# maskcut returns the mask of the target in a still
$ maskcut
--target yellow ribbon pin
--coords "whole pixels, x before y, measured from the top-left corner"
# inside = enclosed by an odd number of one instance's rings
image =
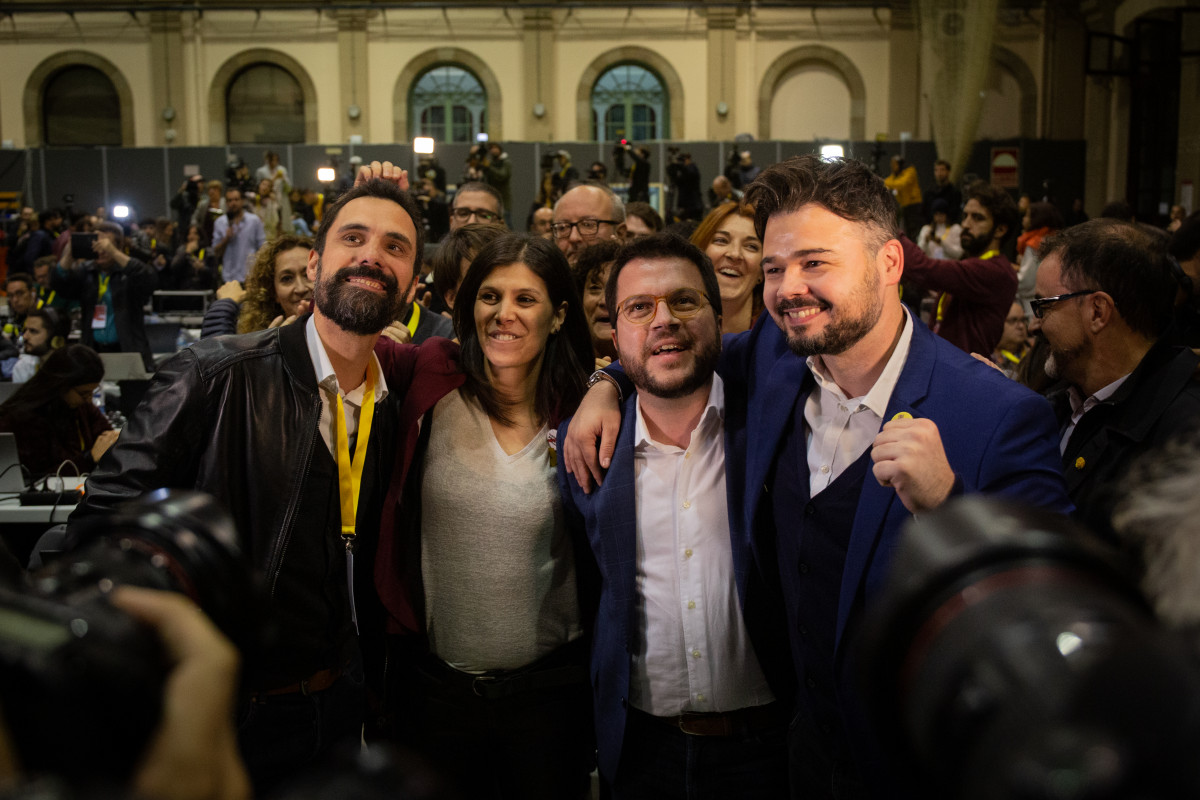
[[[1074,465],[1077,470],[1081,470],[1085,467],[1086,463],[1085,459],[1082,457],[1078,457],[1074,463]]]
[[[899,412],[892,417],[892,421],[903,419],[914,419],[910,413],[901,411],[903,412]]]

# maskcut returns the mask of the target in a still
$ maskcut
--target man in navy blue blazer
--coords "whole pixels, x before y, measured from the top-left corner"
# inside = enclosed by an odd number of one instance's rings
[[[576,535],[586,537],[600,576],[600,594],[594,622],[591,666],[600,771],[614,798],[690,798],[702,786],[707,796],[773,799],[787,796],[787,733],[792,679],[781,601],[767,594],[743,522],[740,470],[745,461],[745,396],[728,401],[714,369],[720,354],[720,289],[711,262],[697,247],[678,237],[660,234],[629,244],[618,253],[606,288],[614,341],[627,374],[639,392],[623,405],[624,424],[607,479],[599,491],[585,495],[560,465],[559,478],[568,524]],[[568,435],[570,419],[560,429],[560,438]],[[735,479],[726,481],[728,463]]]
[[[727,338],[719,370],[727,397],[747,397],[747,458],[744,471],[743,511],[756,556],[775,555],[798,685],[796,713],[791,732],[793,797],[850,798],[901,795],[861,707],[855,635],[883,585],[907,520],[961,493],[987,492],[1066,513],[1071,510],[1060,471],[1054,414],[1045,400],[943,341],[903,309],[897,290],[904,264],[890,192],[864,164],[847,160],[825,161],[814,156],[789,159],[764,171],[746,193],[756,209],[756,228],[764,243],[764,303],[768,313],[748,333]],[[611,430],[580,418],[592,412],[581,406],[571,438],[563,443],[565,466],[581,478],[594,473],[587,457],[601,432],[600,465],[611,450]]]

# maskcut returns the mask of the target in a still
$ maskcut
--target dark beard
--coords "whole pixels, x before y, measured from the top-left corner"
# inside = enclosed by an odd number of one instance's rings
[[[985,237],[977,237],[965,231],[963,231],[960,237],[960,244],[962,248],[964,258],[976,258],[983,255],[987,250],[991,242],[994,235],[994,228],[989,230]]]
[[[322,262],[318,260],[316,281],[314,287],[314,303],[322,314],[348,333],[365,336],[378,334],[397,317],[404,304],[396,278],[387,271],[364,264],[342,268],[327,278],[323,275]],[[356,276],[364,277],[379,281],[384,285],[385,295],[380,295],[350,283],[345,279]]]
[[[686,374],[673,376],[674,380],[670,382],[662,381],[650,375],[646,365],[654,348],[648,344],[643,347],[642,359],[636,361],[632,359],[622,361],[622,365],[630,379],[639,391],[664,399],[674,399],[686,396],[703,387],[710,380],[720,356],[721,351],[720,330],[712,341],[705,342],[691,341],[694,358],[691,371]]]
[[[844,352],[863,338],[878,322],[883,312],[883,304],[878,294],[879,278],[874,271],[868,270],[852,300],[859,301],[862,313],[854,318],[838,314],[823,331],[806,336],[784,328],[788,346],[794,354],[803,358],[813,355],[837,355]],[[794,300],[783,300],[777,306],[778,318],[783,319],[786,310],[814,305]]]

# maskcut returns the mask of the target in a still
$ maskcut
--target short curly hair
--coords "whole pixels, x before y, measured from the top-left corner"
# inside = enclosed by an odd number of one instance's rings
[[[276,261],[281,254],[297,248],[312,250],[314,242],[310,237],[285,234],[273,240],[259,250],[248,273],[245,285],[246,294],[243,300],[237,326],[238,333],[246,333],[266,329],[272,320],[284,312],[275,295],[275,279]]]

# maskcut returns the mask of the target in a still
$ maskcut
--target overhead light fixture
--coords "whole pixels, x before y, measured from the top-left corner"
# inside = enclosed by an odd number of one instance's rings
[[[317,178],[319,182],[325,183],[329,183],[334,181],[336,177],[336,173],[333,167],[320,167],[317,171]]]
[[[420,154],[434,154],[434,139],[431,137],[415,137],[413,141],[413,148],[415,153]]]
[[[820,155],[823,160],[830,161],[844,157],[844,149],[842,145],[834,144],[828,144],[820,146]]]
[[[112,209],[112,215],[114,219],[127,219],[130,215],[130,206],[123,204],[115,204]]]

